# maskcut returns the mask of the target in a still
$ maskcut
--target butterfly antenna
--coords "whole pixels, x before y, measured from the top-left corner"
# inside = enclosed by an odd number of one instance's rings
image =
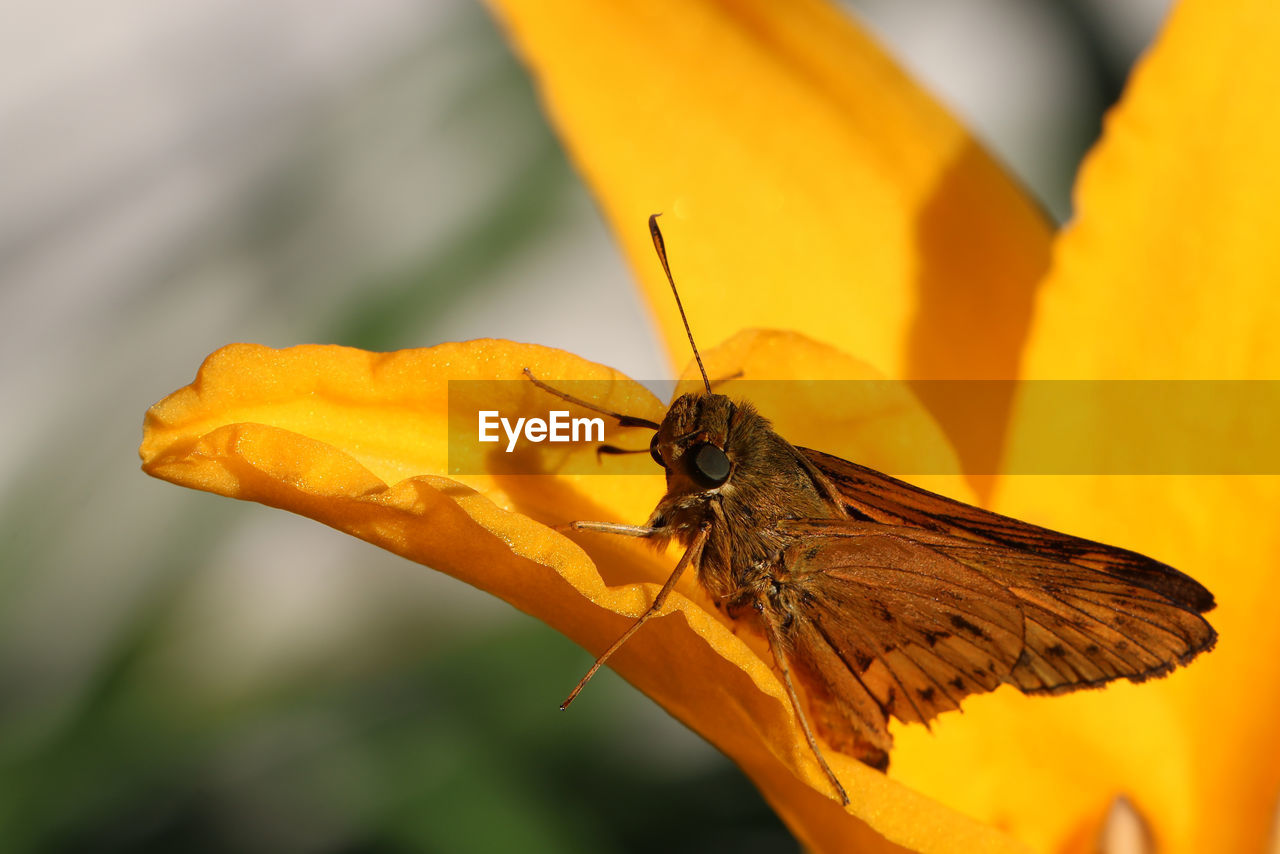
[[[657,218],[662,214],[654,214],[649,217],[649,226],[655,250],[658,256],[665,274],[672,289],[684,326],[687,336],[700,371],[708,394],[712,393],[711,385],[696,345],[668,263],[663,237],[657,223]]]

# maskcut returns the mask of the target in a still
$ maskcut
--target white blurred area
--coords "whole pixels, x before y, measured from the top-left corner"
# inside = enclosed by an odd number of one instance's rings
[[[502,82],[511,62],[483,9],[463,0],[182,0],[58,0],[8,3],[0,27],[0,481],[5,537],[0,586],[0,704],[53,732],[110,650],[163,601],[156,678],[189,681],[193,692],[238,695],[288,672],[342,661],[363,644],[392,644],[396,626],[427,623],[440,645],[515,617],[507,605],[299,517],[180,490],[141,475],[135,456],[142,414],[153,401],[190,381],[202,358],[223,344],[244,339],[275,345],[324,340],[358,301],[473,237],[520,176],[547,157],[523,131],[539,121],[523,89]],[[1096,92],[1075,34],[1051,3],[1005,0],[867,0],[856,5],[869,23],[1060,214],[1066,214],[1063,150],[1083,147],[1077,109]],[[544,224],[500,262],[465,261],[476,274],[463,292],[446,292],[395,347],[490,336],[556,345],[646,379],[670,373],[612,241],[585,190],[569,180],[529,208]],[[1120,58],[1146,44],[1165,10],[1162,0],[1095,0],[1090,8]],[[660,713],[635,704],[632,738],[656,748],[664,738],[689,746]]]
[[[1041,0],[845,0],[844,6],[854,11],[917,79],[960,116],[1053,215],[1062,220],[1069,214],[1070,175],[1060,165],[1078,158],[1092,138],[1081,133],[1080,112],[1107,106],[1097,102],[1099,63],[1122,71],[1151,41],[1173,0]]]
[[[150,403],[191,380],[203,357],[226,342],[248,340],[277,345],[320,341],[364,290],[412,269],[499,202],[503,183],[535,155],[502,132],[506,108],[538,120],[524,91],[487,83],[513,65],[482,9],[467,2],[186,2],[70,0],[8,9],[0,36],[0,319],[0,394],[7,403],[0,425],[0,479],[7,522],[20,543],[7,551],[0,608],[0,676],[17,676],[21,704],[73,703],[77,686],[159,590],[191,585],[173,626],[188,656],[173,664],[212,677],[247,669],[266,680],[293,655],[322,660],[400,612],[436,608],[442,627],[507,616],[507,606],[308,521],[194,494],[148,479],[136,467],[141,418]],[[666,374],[643,310],[585,192],[571,184],[545,204],[543,239],[491,269],[484,287],[455,295],[395,347],[494,336],[556,344],[645,377]],[[581,319],[619,317],[617,329]]]

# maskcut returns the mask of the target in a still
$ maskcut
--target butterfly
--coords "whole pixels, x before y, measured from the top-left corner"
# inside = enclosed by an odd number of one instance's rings
[[[824,757],[820,742],[885,771],[892,742],[887,720],[927,724],[939,714],[959,708],[964,697],[1010,684],[1027,694],[1060,694],[1124,678],[1137,682],[1163,675],[1212,648],[1218,635],[1202,615],[1215,606],[1213,595],[1192,577],[1135,552],[1046,529],[940,496],[856,463],[788,443],[750,403],[714,393],[688,325],[655,215],[648,222],[655,249],[673,291],[705,388],[676,398],[660,423],[610,411],[556,389],[525,370],[533,384],[557,397],[617,419],[620,425],[653,429],[649,453],[666,474],[667,492],[643,525],[574,521],[572,529],[646,538],[662,546],[674,540],[686,549],[649,608],[595,663],[561,706],[566,708],[608,658],[660,611],[679,578],[692,566],[700,583],[729,616],[765,636],[807,742],[841,802],[849,798]]]

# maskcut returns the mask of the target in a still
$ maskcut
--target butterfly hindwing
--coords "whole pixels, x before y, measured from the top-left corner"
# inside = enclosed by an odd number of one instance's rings
[[[1023,619],[1016,599],[980,573],[885,526],[855,522],[833,536],[803,536],[782,553],[779,594],[792,618],[787,628],[798,668],[806,658],[841,668],[840,682],[853,682],[875,701],[883,714],[925,724],[939,713],[956,708],[967,693],[992,690],[1009,676],[1023,649]]]

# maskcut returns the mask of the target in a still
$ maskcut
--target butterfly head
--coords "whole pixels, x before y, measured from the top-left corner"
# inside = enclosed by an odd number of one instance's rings
[[[734,466],[730,444],[730,428],[739,409],[725,395],[699,394],[684,394],[672,404],[651,442],[650,451],[655,461],[666,470],[669,493],[675,491],[681,494],[718,491],[731,479]]]
[[[715,499],[727,505],[743,499],[773,501],[782,499],[779,489],[789,493],[795,479],[794,450],[750,404],[718,394],[694,393],[681,396],[673,402],[651,442],[651,456],[666,470],[668,498],[686,505],[705,503]]]

